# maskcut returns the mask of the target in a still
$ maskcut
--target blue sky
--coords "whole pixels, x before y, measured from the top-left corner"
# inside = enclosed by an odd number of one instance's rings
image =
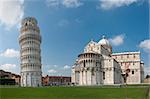
[[[113,48],[113,52],[137,51],[141,51],[141,57],[145,64],[145,73],[150,75],[150,50],[149,27],[149,5],[148,0],[86,0],[36,0],[26,0],[28,1],[20,0],[0,0],[0,68],[11,72],[20,73],[19,47],[18,38],[19,34],[20,20],[25,17],[31,16],[36,18],[41,31],[42,41],[41,47],[42,53],[42,69],[43,75],[65,75],[69,76],[71,72],[71,67],[74,63],[77,56],[81,53],[88,42],[92,39],[98,42],[104,34],[111,42]]]

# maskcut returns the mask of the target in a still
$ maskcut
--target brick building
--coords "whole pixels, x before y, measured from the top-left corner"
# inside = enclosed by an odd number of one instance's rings
[[[50,86],[63,85],[70,85],[71,81],[71,77],[61,76],[50,76],[46,75],[48,76],[42,77],[42,84],[45,86]]]

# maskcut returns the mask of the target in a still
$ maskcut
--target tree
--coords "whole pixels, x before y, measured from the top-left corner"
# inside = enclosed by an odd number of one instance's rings
[[[146,79],[150,78],[150,75],[146,75]]]

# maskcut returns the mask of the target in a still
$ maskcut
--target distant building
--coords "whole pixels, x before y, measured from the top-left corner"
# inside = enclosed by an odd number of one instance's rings
[[[6,84],[8,85],[17,84],[15,85],[20,85],[20,82],[21,76],[10,72],[5,72],[7,71],[0,70],[0,81],[1,79],[0,83],[4,85]]]
[[[11,72],[7,72],[3,70],[0,70],[0,78],[11,78],[11,74],[13,74]]]
[[[97,85],[116,84],[122,84],[124,81],[122,74],[123,75],[127,74],[126,72],[128,69],[128,73],[127,80],[125,81],[129,84],[139,84],[143,82],[144,78],[144,63],[141,61],[140,52],[128,52],[116,53],[112,53],[112,47],[107,39],[103,36],[103,38],[97,43],[92,40],[88,43],[84,49],[84,52],[78,55],[78,57],[75,63],[72,68],[72,83],[74,83],[76,85]]]
[[[20,85],[21,76],[20,75],[12,74],[11,79],[15,79],[15,83],[18,85]]]
[[[42,84],[45,86],[50,86],[63,85],[70,85],[71,83],[71,77],[61,76],[50,76],[46,75],[48,76],[42,77]]]

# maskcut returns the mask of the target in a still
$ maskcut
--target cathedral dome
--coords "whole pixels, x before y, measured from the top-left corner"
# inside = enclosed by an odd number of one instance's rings
[[[111,46],[109,41],[105,38],[105,36],[103,36],[103,37],[98,43],[98,44],[103,45]]]

